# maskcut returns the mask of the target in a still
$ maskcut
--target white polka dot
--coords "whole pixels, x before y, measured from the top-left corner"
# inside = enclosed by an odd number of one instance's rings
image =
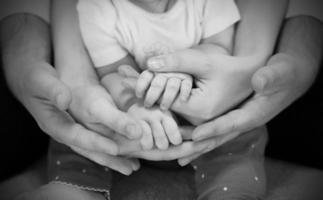
[[[86,169],[84,169],[83,168],[82,173],[86,173]]]
[[[197,170],[197,166],[195,165],[193,165],[193,169],[196,170]]]
[[[228,153],[229,156],[232,156],[234,154],[232,153]]]
[[[255,148],[255,144],[253,144],[252,143],[251,148]]]
[[[224,187],[223,190],[226,191],[229,189],[226,187]]]
[[[57,165],[60,165],[61,163],[58,159],[56,162]]]
[[[109,168],[107,168],[103,169],[107,172],[109,171]]]
[[[201,175],[202,180],[203,179],[205,178],[205,174],[203,172]]]
[[[58,180],[59,178],[59,176],[57,176],[56,175],[55,180]]]
[[[254,177],[255,181],[258,181],[260,179],[256,176]]]

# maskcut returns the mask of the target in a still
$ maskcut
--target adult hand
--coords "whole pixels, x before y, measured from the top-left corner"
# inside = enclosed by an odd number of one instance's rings
[[[118,153],[118,145],[112,140],[87,129],[82,125],[78,123],[65,111],[71,103],[71,94],[69,89],[59,80],[55,70],[53,67],[46,63],[24,63],[25,66],[19,68],[20,70],[15,80],[7,80],[10,81],[20,81],[15,93],[18,98],[33,116],[43,131],[59,142],[63,143],[82,155],[102,165],[107,166],[124,174],[129,174],[133,171],[139,168],[139,164],[137,160],[132,160],[114,156]],[[115,124],[113,127],[119,130],[123,130],[122,124]]]
[[[58,141],[72,148],[86,157],[92,160],[126,174],[130,173],[140,165],[134,161],[112,156],[119,152],[117,144],[113,141],[94,132],[87,129],[82,125],[78,123],[65,111],[72,102],[72,96],[71,92],[58,78],[57,72],[49,63],[51,51],[50,50],[50,39],[49,28],[46,22],[33,15],[23,14],[15,14],[1,21],[0,26],[1,54],[3,71],[9,87],[16,97],[23,103],[27,110],[31,113],[42,130]],[[122,131],[121,124],[116,124],[111,127]],[[104,152],[100,154],[96,152]]]
[[[193,88],[191,95],[187,101],[181,101],[177,99],[174,103],[171,109],[180,114],[196,125],[200,124],[213,118],[229,110],[238,104],[250,95],[252,91],[250,82],[252,74],[253,74],[257,67],[249,57],[234,57],[222,54],[218,54],[211,49],[207,51],[198,49],[187,49],[171,54],[154,57],[148,60],[148,66],[150,70],[157,72],[167,72],[171,71],[191,74],[195,79],[196,88]]]
[[[303,76],[303,70],[306,69],[303,62],[297,58],[282,54],[276,54],[268,61],[267,66],[258,70],[252,77],[252,85],[255,92],[253,96],[240,107],[230,112],[196,128],[192,136],[193,140],[200,141],[207,139],[215,140],[213,149],[233,139],[243,133],[252,130],[265,124],[269,121],[302,95],[311,85],[313,81],[313,77],[309,79]],[[185,165],[206,152],[201,152],[179,159],[180,164]]]

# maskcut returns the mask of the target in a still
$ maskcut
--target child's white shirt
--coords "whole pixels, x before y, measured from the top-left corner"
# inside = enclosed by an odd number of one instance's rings
[[[129,53],[133,56],[141,69],[145,69],[145,63],[148,57],[157,55],[170,53],[176,50],[185,49],[189,48],[200,43],[201,39],[207,38],[228,28],[240,20],[239,12],[234,0],[178,0],[171,9],[164,13],[151,13],[126,0],[79,0],[77,7],[79,18],[82,37],[93,62],[96,67],[102,67],[113,63],[123,58]]]

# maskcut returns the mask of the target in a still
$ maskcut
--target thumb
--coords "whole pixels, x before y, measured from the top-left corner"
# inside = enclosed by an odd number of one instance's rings
[[[273,58],[273,59],[269,61],[267,66],[259,69],[260,70],[256,71],[252,78],[252,85],[254,90],[259,93],[265,93],[274,91],[286,85],[291,81],[297,77],[296,75],[295,68],[289,64],[285,62],[281,62],[279,58]]]
[[[197,77],[205,75],[210,67],[209,60],[205,53],[199,50],[195,49],[186,49],[184,50],[178,51],[174,53],[169,54],[161,55],[154,57],[149,58],[147,62],[148,69],[155,72],[176,72],[187,73]]]
[[[67,86],[60,80],[58,78],[55,73],[52,72],[54,71],[43,70],[39,70],[31,74],[27,88],[31,90],[31,94],[38,96],[42,98],[47,99],[53,103],[57,108],[61,110],[65,110],[68,108],[71,101],[72,100],[71,93]]]

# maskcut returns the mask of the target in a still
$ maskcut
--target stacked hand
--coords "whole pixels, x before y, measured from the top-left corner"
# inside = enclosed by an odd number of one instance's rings
[[[267,66],[257,71],[252,78],[252,85],[255,91],[254,95],[240,107],[222,116],[195,128],[190,127],[182,128],[185,132],[184,136],[188,137],[193,130],[192,137],[194,141],[185,141],[180,145],[171,147],[166,150],[134,151],[131,156],[153,160],[166,160],[179,159],[180,164],[186,164],[195,158],[231,140],[246,131],[262,125],[268,121],[305,92],[310,83],[299,79],[301,69],[300,62],[286,55],[276,55],[269,61]],[[49,65],[44,63],[33,63],[27,68],[26,73],[21,73],[20,95],[17,95],[34,117],[43,130],[57,140],[71,147],[83,155],[101,164],[130,175],[133,170],[138,169],[139,165],[137,161],[114,156],[123,149],[114,141],[88,129],[83,125],[75,121],[65,110],[72,102],[72,93],[57,77],[56,71]],[[125,124],[116,123],[116,119],[121,119],[131,125],[136,124],[131,118],[125,117],[124,113],[120,113],[109,99],[107,94],[96,86],[86,88],[88,96],[81,96],[83,100],[74,104],[84,107],[82,112],[91,118],[87,126],[97,130],[91,124],[99,123],[126,134]],[[180,63],[192,63],[203,68],[205,61],[203,57],[195,56],[185,57],[182,51],[180,54],[172,54],[170,60],[168,56],[158,58],[158,60],[165,59],[164,66],[157,71],[180,71],[185,69]],[[125,144],[132,141],[125,137],[121,137],[120,143]],[[101,108],[108,110],[107,116],[103,117],[105,112],[102,112]],[[131,148],[139,148],[140,144],[133,144]],[[109,129],[105,128],[99,132],[108,133]],[[90,104],[90,98],[99,99]],[[97,95],[105,98],[93,98]]]

